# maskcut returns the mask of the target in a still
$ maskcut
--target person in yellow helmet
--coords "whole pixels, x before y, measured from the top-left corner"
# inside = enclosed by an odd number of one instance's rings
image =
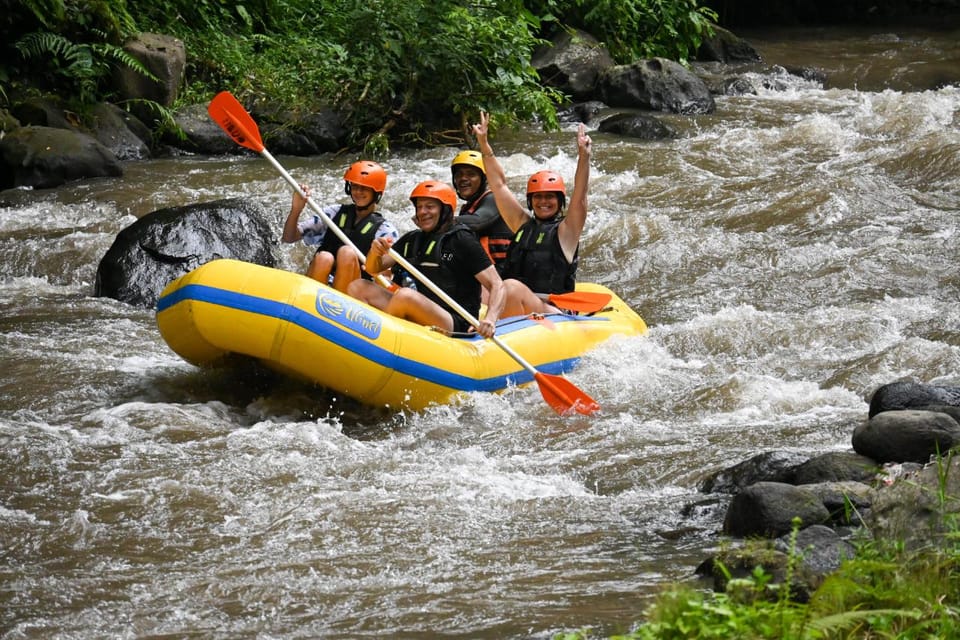
[[[515,230],[511,229],[501,216],[492,193],[488,188],[483,160],[480,151],[466,150],[458,153],[451,162],[452,183],[458,195],[464,202],[455,221],[465,225],[477,234],[482,245],[496,266],[507,257],[507,251]]]
[[[390,268],[400,269],[390,254],[391,247],[475,318],[479,316],[482,288],[488,291],[488,309],[475,331],[486,338],[492,336],[504,305],[505,295],[503,283],[475,234],[463,225],[455,224],[453,212],[457,204],[457,197],[453,188],[446,183],[430,180],[417,184],[409,196],[415,210],[414,220],[419,228],[406,233],[394,244],[389,238],[377,238],[372,243],[364,266],[368,273],[376,274]],[[402,287],[392,292],[365,280],[356,280],[348,287],[348,294],[390,314],[427,326],[435,326],[447,332],[466,332],[472,328],[468,322],[427,287]]]
[[[507,289],[508,301],[504,315],[514,315],[534,312],[551,313],[557,310],[542,299],[547,295],[574,291],[578,262],[579,244],[587,213],[587,198],[592,142],[581,122],[577,134],[578,161],[575,174],[573,195],[565,212],[567,194],[562,177],[554,171],[544,170],[534,173],[527,182],[526,207],[511,192],[507,184],[505,172],[496,157],[488,139],[489,115],[481,111],[480,122],[472,127],[486,167],[488,184],[495,197],[501,216],[515,232],[506,258],[497,267]]]
[[[344,190],[351,200],[351,204],[336,204],[323,207],[323,213],[332,220],[365,256],[374,238],[390,238],[395,241],[399,236],[397,229],[376,210],[385,189],[387,178],[386,170],[376,162],[361,160],[350,165],[344,175]],[[361,270],[358,255],[352,247],[343,243],[336,233],[329,230],[326,223],[316,214],[302,221],[298,220],[307,201],[295,191],[290,211],[284,225],[282,239],[286,244],[301,240],[309,246],[318,246],[305,274],[325,284],[330,284],[339,291],[346,292],[350,282],[359,278],[372,278]],[[302,184],[302,188],[309,198],[310,188]]]

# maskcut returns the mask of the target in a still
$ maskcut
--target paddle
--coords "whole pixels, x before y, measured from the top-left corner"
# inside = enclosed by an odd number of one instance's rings
[[[361,265],[365,262],[365,257],[349,239],[302,190],[296,181],[265,148],[256,123],[231,93],[224,91],[215,96],[208,107],[209,115],[235,142],[264,156],[318,214],[331,230],[347,245],[351,246],[360,258]],[[599,405],[591,398],[565,378],[540,372],[495,335],[490,339],[517,362],[533,375],[546,402],[559,414],[576,413],[589,415],[600,409]],[[480,322],[392,248],[388,252],[393,259],[433,292],[476,329]]]
[[[555,307],[586,314],[593,313],[603,310],[612,299],[612,294],[596,292],[575,291],[561,294],[536,294],[542,299],[544,299]]]
[[[365,263],[366,257],[336,224],[302,189],[299,184],[268,151],[262,141],[257,124],[235,97],[230,92],[224,91],[216,95],[208,106],[208,114],[237,144],[254,151],[266,158],[282,176],[318,215],[331,231],[346,245],[351,247],[357,255],[361,266]],[[394,286],[382,273],[378,278],[379,283],[388,289]]]
[[[589,415],[600,409],[598,403],[565,378],[540,372],[496,336],[489,338],[499,347],[532,375],[537,383],[544,399],[558,414],[565,415],[573,412]],[[438,286],[431,281],[391,247],[388,254],[419,281],[425,285],[475,328],[479,327],[479,320],[460,305]]]

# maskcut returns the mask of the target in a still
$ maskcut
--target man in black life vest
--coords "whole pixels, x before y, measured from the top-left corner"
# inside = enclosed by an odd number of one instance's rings
[[[464,202],[454,222],[464,224],[476,233],[495,266],[499,265],[507,256],[507,251],[514,233],[501,216],[492,192],[488,189],[483,159],[479,151],[466,150],[457,154],[451,162],[451,174],[457,194]]]
[[[462,225],[453,224],[453,212],[457,203],[456,193],[451,186],[439,181],[426,181],[418,184],[411,193],[410,199],[415,208],[414,220],[419,228],[403,235],[395,244],[385,238],[374,239],[367,257],[365,268],[369,273],[374,274],[395,266],[397,262],[388,254],[391,247],[473,316],[478,318],[481,302],[481,289],[488,289],[488,311],[475,330],[484,337],[492,336],[504,305],[504,285],[491,261],[472,231]],[[464,332],[471,329],[470,324],[427,287],[401,288],[391,292],[367,280],[355,280],[347,290],[350,295],[392,315],[428,326],[435,326],[448,332]]]
[[[547,170],[536,172],[528,180],[526,198],[527,212],[521,202],[510,192],[503,169],[493,152],[488,139],[489,116],[481,111],[481,122],[473,126],[487,171],[488,184],[495,197],[501,216],[515,232],[507,257],[498,267],[507,289],[507,301],[503,315],[519,315],[531,313],[554,313],[558,310],[541,299],[547,294],[570,292],[574,290],[580,238],[586,221],[591,147],[592,142],[581,122],[577,135],[578,156],[573,194],[565,215],[566,191],[562,178],[555,172]]]
[[[382,166],[373,161],[359,161],[351,164],[344,175],[344,190],[353,203],[345,205],[336,204],[323,207],[323,213],[331,219],[364,255],[368,252],[372,241],[376,238],[389,238],[395,241],[399,236],[397,229],[376,210],[385,189],[387,176]],[[370,275],[361,271],[358,255],[352,247],[343,243],[336,233],[329,230],[326,223],[316,214],[302,221],[298,218],[307,201],[295,191],[290,211],[284,225],[282,239],[286,244],[301,240],[308,245],[318,247],[305,274],[327,285],[332,272],[332,286],[342,292],[346,292],[349,283],[361,277],[371,279]],[[309,197],[309,186],[300,186]]]

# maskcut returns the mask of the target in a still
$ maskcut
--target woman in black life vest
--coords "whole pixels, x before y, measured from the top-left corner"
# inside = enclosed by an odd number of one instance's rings
[[[364,268],[372,275],[394,266],[396,262],[389,254],[390,246],[474,317],[479,315],[482,288],[488,290],[489,303],[487,313],[476,329],[481,336],[490,337],[495,333],[495,324],[503,309],[505,294],[503,282],[473,232],[464,226],[453,224],[453,212],[457,202],[456,193],[449,185],[436,181],[425,181],[417,185],[409,197],[415,208],[414,220],[419,228],[405,234],[394,244],[389,239],[379,238],[372,242]],[[462,332],[470,329],[470,324],[427,287],[401,288],[392,293],[367,280],[355,280],[347,289],[350,295],[392,315],[428,326],[435,326],[448,332]]]
[[[363,254],[367,252],[373,239],[385,237],[395,240],[399,237],[397,229],[376,210],[385,189],[388,174],[377,162],[361,160],[350,165],[344,175],[344,190],[351,200],[351,204],[337,204],[324,206],[322,210],[344,233]],[[285,221],[282,238],[283,242],[292,243],[302,239],[305,244],[318,247],[305,274],[327,285],[333,272],[332,286],[343,293],[351,281],[363,277],[372,277],[361,271],[357,253],[351,246],[345,245],[317,214],[299,222],[299,217],[306,203],[305,199],[295,191],[290,213]],[[309,186],[300,186],[309,197]]]
[[[511,193],[507,185],[505,172],[494,154],[487,137],[489,116],[481,111],[481,122],[473,126],[487,171],[488,184],[495,197],[500,214],[515,232],[506,260],[500,264],[499,271],[505,282],[508,298],[504,314],[550,313],[558,311],[536,294],[566,293],[574,290],[580,238],[586,221],[591,148],[592,142],[581,122],[577,134],[578,160],[576,169],[573,194],[565,214],[566,194],[562,178],[556,172],[545,170],[533,174],[528,181],[526,197],[528,214],[521,202]]]

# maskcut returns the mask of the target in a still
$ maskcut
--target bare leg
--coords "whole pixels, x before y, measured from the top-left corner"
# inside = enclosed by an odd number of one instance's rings
[[[542,300],[524,284],[514,279],[508,279],[503,282],[506,290],[506,303],[500,317],[519,316],[528,315],[532,313],[544,314],[559,313],[558,309]]]
[[[308,267],[306,275],[326,285],[334,263],[334,256],[328,252],[324,251],[315,254]]]
[[[411,289],[403,288],[391,293],[369,281],[358,279],[350,283],[347,291],[349,295],[391,315],[418,323],[427,326],[436,326],[449,332],[453,330],[453,317],[441,307],[418,292]]]
[[[348,284],[346,293],[355,298],[378,309],[385,311],[393,295],[386,290],[369,281],[361,279],[356,279]]]
[[[336,270],[334,274],[333,287],[339,291],[347,294],[349,284],[355,280],[361,278],[361,273],[359,260],[355,251],[350,246],[344,245],[338,250],[336,260]]]

